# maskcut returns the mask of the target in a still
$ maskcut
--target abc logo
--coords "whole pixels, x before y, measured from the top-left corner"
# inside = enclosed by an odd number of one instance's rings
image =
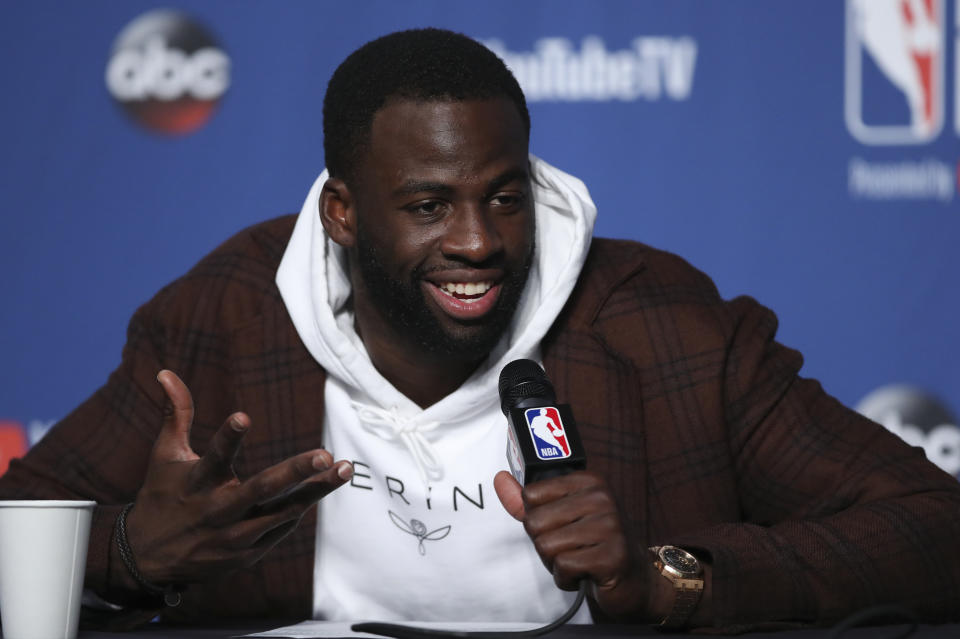
[[[126,26],[117,37],[106,70],[105,78],[108,91],[135,121],[151,130],[173,134],[182,134],[192,132],[207,122],[230,84],[230,60],[204,28],[181,13],[169,10],[156,10],[142,15]]]
[[[957,419],[940,400],[919,389],[903,385],[888,385],[875,390],[862,399],[856,408],[858,412],[881,424],[911,445],[923,448],[929,460],[952,475],[960,475],[960,430]]]

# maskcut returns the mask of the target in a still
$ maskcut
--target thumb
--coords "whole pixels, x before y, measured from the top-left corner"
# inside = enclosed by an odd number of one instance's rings
[[[189,390],[181,379],[172,371],[163,370],[156,376],[167,396],[163,411],[163,424],[154,446],[154,456],[165,461],[186,461],[198,458],[189,446],[189,436],[194,414],[194,404]]]
[[[513,475],[506,471],[499,471],[494,479],[494,485],[495,491],[501,503],[507,512],[514,518],[519,521],[523,521],[525,514],[525,510],[522,498],[522,488]]]

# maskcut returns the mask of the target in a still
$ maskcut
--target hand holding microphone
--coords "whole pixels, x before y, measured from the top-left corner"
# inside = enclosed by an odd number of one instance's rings
[[[660,579],[642,553],[644,549],[629,547],[615,500],[605,480],[598,475],[585,471],[585,453],[569,406],[557,404],[553,387],[542,368],[531,360],[514,360],[503,369],[500,378],[501,407],[509,423],[507,455],[512,474],[502,470],[493,480],[496,492],[505,509],[524,526],[545,566],[551,572],[559,588],[576,591],[581,580],[588,581],[588,591],[604,613],[618,619],[628,620],[648,617],[651,606],[648,598],[654,578]],[[548,440],[547,433],[553,434],[554,443]]]
[[[649,562],[639,562],[628,546],[615,501],[604,479],[585,470],[585,453],[569,406],[557,404],[553,387],[542,368],[535,361],[520,359],[505,366],[499,380],[501,407],[509,422],[507,454],[511,472],[500,471],[494,479],[494,487],[503,506],[513,517],[522,522],[540,557],[560,589],[581,590],[571,608],[553,622],[536,629],[514,632],[461,631],[429,629],[391,623],[367,622],[351,625],[352,630],[405,639],[431,639],[441,637],[468,639],[491,639],[535,637],[548,633],[573,618],[588,591],[606,616],[623,621],[645,621],[652,618],[648,594],[654,592],[649,586],[653,577],[660,579]]]

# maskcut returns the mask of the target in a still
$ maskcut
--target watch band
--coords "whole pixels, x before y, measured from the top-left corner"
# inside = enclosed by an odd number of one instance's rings
[[[682,549],[666,546],[656,546],[649,549],[655,556],[654,564],[659,573],[674,585],[675,597],[673,607],[666,617],[661,620],[657,627],[666,630],[675,630],[684,628],[698,605],[703,592],[704,582],[701,568],[698,561],[691,555]],[[694,571],[681,573],[677,568],[667,565],[661,557],[661,549],[668,549],[680,552],[692,559],[694,566]]]
[[[703,579],[691,579],[674,581],[676,597],[671,612],[658,625],[667,629],[679,629],[685,627],[700,600],[703,589]]]

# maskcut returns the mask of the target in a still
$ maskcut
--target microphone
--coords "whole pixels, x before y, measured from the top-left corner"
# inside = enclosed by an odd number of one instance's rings
[[[543,369],[534,360],[518,359],[507,364],[501,371],[498,387],[502,410],[508,421],[507,456],[511,472],[521,485],[585,469],[586,463],[585,453],[570,406],[557,403],[554,388]]]

